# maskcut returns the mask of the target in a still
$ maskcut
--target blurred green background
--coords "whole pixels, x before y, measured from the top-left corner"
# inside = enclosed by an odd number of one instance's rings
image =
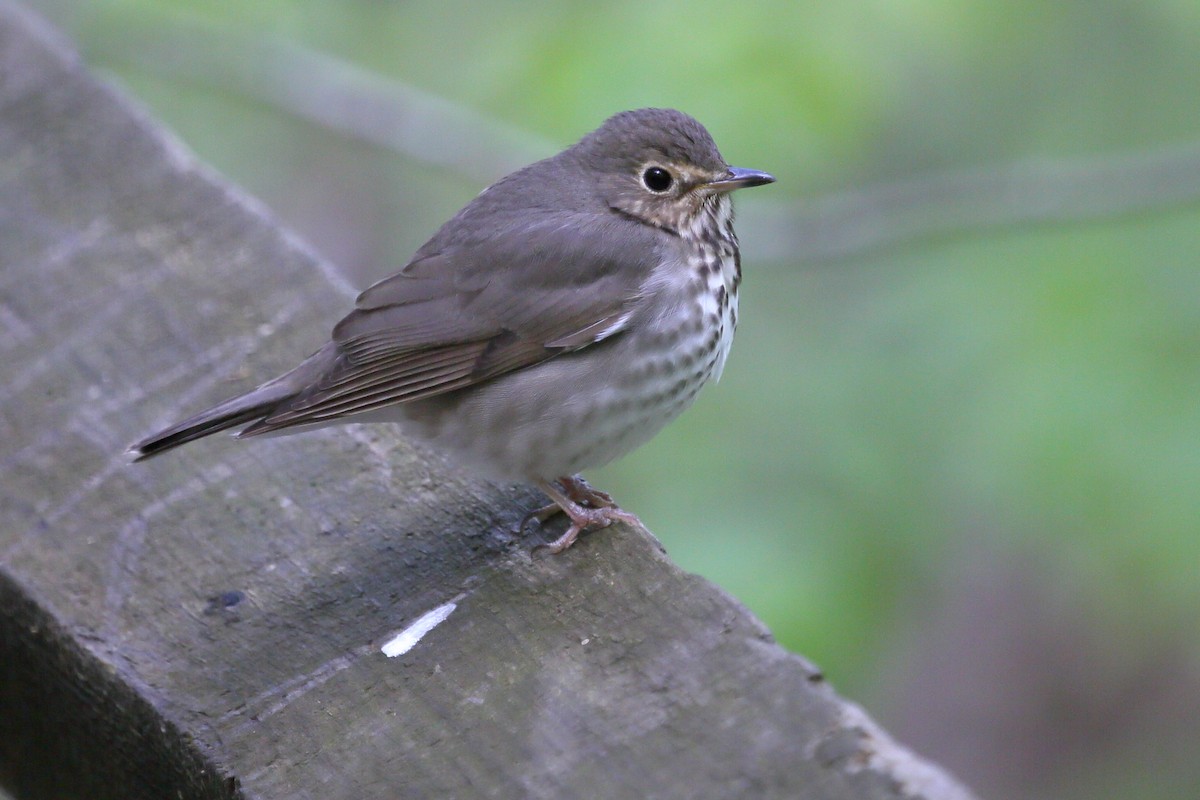
[[[590,477],[644,519],[678,562],[726,588],[765,620],[783,644],[819,663],[839,691],[861,702],[902,741],[949,767],[987,798],[1200,798],[1200,93],[1200,4],[1194,0],[709,2],[204,2],[30,2],[78,43],[89,63],[140,99],[206,161],[249,191],[361,287],[395,269],[456,209],[497,176],[570,143],[617,110],[656,104],[683,108],[708,125],[730,163],[772,171],[779,184],[738,197],[745,277],[738,339],[721,384],[649,446]]]

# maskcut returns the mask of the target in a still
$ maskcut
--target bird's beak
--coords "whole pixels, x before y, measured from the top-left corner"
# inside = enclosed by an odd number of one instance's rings
[[[727,175],[707,183],[707,188],[719,192],[727,192],[742,188],[759,186],[773,183],[776,179],[768,173],[756,170],[734,167],[730,167]]]

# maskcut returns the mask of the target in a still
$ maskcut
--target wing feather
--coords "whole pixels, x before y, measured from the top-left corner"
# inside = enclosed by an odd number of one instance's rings
[[[336,357],[321,377],[242,434],[253,435],[291,426],[320,422],[458,390],[587,346],[623,331],[639,306],[648,277],[660,258],[661,232],[609,228],[609,223],[596,224],[597,216],[547,212],[530,223],[500,228],[508,232],[479,241],[458,241],[439,249],[437,236],[403,270],[365,290],[356,301],[356,308],[333,329]],[[628,242],[635,233],[645,241]]]

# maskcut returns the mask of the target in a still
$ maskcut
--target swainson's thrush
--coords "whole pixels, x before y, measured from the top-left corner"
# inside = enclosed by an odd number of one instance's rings
[[[691,404],[702,386],[720,376],[736,329],[740,260],[729,191],[774,182],[768,173],[728,166],[704,126],[675,110],[644,109],[619,113],[564,152],[513,173],[489,187],[440,228],[400,272],[368,288],[357,299],[356,308],[335,326],[331,341],[289,373],[134,444],[130,451],[140,460],[220,430],[242,426],[239,437],[342,422],[389,421],[487,476],[536,482],[570,519],[570,527],[548,548],[561,553],[585,530],[638,519],[575,476],[579,470],[603,465],[641,445]]]

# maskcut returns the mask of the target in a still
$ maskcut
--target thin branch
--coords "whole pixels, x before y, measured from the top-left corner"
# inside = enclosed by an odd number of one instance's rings
[[[810,264],[855,258],[941,237],[991,233],[1034,225],[1078,224],[1182,208],[1200,203],[1200,143],[1190,142],[1178,146],[1079,159],[1040,158],[966,170],[929,174],[789,203],[747,197],[740,225],[747,257],[758,261]],[[292,43],[241,34],[178,14],[120,16],[121,42],[94,41],[104,62],[127,62],[159,75],[236,92],[352,138],[382,146],[416,160],[450,169],[484,183],[557,150],[555,143],[399,81],[386,78],[330,56],[312,52]]]
[[[925,175],[786,204],[768,203],[748,198],[739,228],[762,260],[816,262],[847,259],[941,237],[984,234],[1034,225],[1067,225],[1101,221],[1189,207],[1200,203],[1200,143],[1190,142],[1174,147],[1080,159],[1033,159],[997,166]]]
[[[554,143],[406,83],[384,77],[347,62],[274,38],[248,35],[207,24],[178,13],[106,14],[105,27],[117,24],[122,32],[119,40],[97,35],[88,41],[91,56],[105,63],[127,63],[159,76],[238,93],[348,137],[390,149],[412,159],[453,170],[474,180],[489,182],[560,149]]]

